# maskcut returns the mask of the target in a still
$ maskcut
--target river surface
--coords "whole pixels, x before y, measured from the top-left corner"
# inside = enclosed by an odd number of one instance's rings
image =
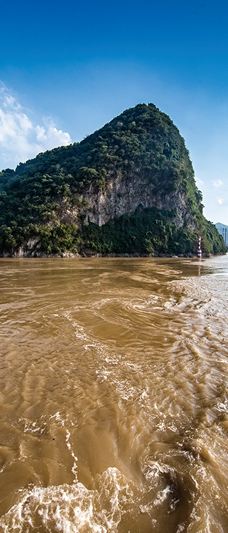
[[[224,533],[228,531],[227,511],[228,495],[227,485],[228,463],[227,431],[228,427],[226,387],[228,344],[228,256],[200,261],[181,259],[137,259],[123,258],[0,260],[0,532],[129,533]]]

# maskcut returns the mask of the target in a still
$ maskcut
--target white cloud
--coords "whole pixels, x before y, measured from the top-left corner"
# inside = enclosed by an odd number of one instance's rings
[[[213,180],[212,183],[215,188],[221,188],[223,185],[223,181],[220,179],[215,179],[217,180]]]
[[[29,117],[28,113],[20,104],[4,85],[0,83],[0,168],[4,168],[8,167],[13,168],[20,162],[23,162],[35,156],[39,153],[52,148],[62,145],[66,145],[72,142],[71,138],[69,133],[57,128],[53,121],[50,118],[46,119],[42,119],[40,124],[35,122]]]
[[[225,198],[220,197],[218,199],[217,197],[217,202],[219,205],[223,205],[225,200],[223,199]]]

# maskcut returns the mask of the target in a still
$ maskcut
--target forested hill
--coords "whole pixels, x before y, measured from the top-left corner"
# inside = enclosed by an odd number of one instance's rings
[[[7,169],[0,174],[0,254],[36,256],[54,254],[63,255],[69,253],[90,254],[187,255],[196,253],[198,235],[202,235],[204,254],[225,252],[224,242],[214,226],[204,218],[202,211],[202,196],[195,183],[192,165],[183,139],[171,119],[152,104],[142,104],[126,111],[99,130],[79,143],[45,152],[17,167],[15,171]]]

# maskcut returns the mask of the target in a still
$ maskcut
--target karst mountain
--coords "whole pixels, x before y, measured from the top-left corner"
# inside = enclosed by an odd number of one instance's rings
[[[201,236],[204,255],[225,252],[224,242],[213,224],[207,221],[203,215],[202,195],[196,186],[192,164],[183,139],[171,119],[152,104],[141,104],[127,110],[100,129],[80,142],[48,151],[18,166],[15,171],[8,169],[0,173],[0,255],[15,256],[68,255],[72,254],[89,255],[97,254],[106,255],[196,255],[198,237]]]

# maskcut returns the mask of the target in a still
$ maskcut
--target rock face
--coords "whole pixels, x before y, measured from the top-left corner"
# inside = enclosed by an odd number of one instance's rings
[[[161,193],[154,194],[153,188],[153,184],[149,183],[144,179],[140,180],[138,176],[130,176],[127,182],[123,179],[121,173],[108,181],[105,190],[97,192],[91,190],[85,194],[85,199],[87,203],[86,216],[87,223],[91,222],[100,226],[104,225],[111,219],[119,218],[127,213],[133,213],[138,209],[142,210],[148,208],[153,208],[170,211],[176,208],[176,211],[174,219],[178,227],[182,226],[187,222],[189,228],[195,228],[195,222],[189,211],[186,199],[186,195],[180,191],[176,191],[164,196],[161,191]]]
[[[176,212],[173,219],[178,227],[182,227],[184,224],[188,224],[188,228],[195,229],[196,225],[194,219],[189,211],[186,199],[186,195],[177,191],[163,197],[162,194],[153,195],[153,186],[137,179],[137,177],[132,177],[127,184],[123,181],[121,177],[109,181],[105,191],[96,193],[92,192],[84,194],[88,207],[86,211],[86,223],[93,223],[102,226],[112,219],[118,218],[127,213],[132,213],[137,210],[142,210],[148,208],[153,208],[166,211],[171,211],[176,207]]]
[[[152,104],[142,104],[126,111],[80,143],[76,143],[68,147],[63,147],[41,154],[34,159],[18,166],[15,172],[8,169],[0,174],[0,254],[25,255],[85,253],[165,254],[195,254],[198,235],[202,234],[205,253],[221,253],[225,250],[223,242],[214,226],[206,221],[202,214],[202,196],[195,183],[192,165],[183,139],[171,119]]]

